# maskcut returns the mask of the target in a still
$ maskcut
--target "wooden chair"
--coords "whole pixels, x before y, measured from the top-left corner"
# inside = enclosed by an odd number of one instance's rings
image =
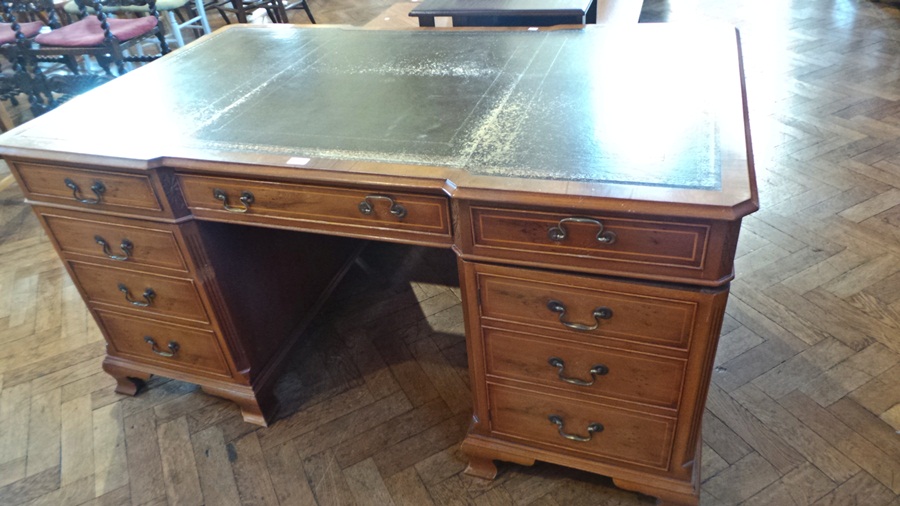
[[[316,22],[306,0],[299,0],[285,6],[285,11],[299,8],[304,10],[312,24],[316,24]]]
[[[302,8],[306,13],[312,23],[316,23],[306,1],[307,0],[301,0],[285,5],[284,0],[224,0],[212,6],[219,12],[226,24],[230,24],[231,20],[226,13],[231,13],[235,15],[238,23],[247,23],[251,13],[258,9],[264,9],[272,23],[289,23],[287,11],[291,9]]]
[[[181,48],[185,44],[181,30],[190,29],[205,35],[211,33],[211,29],[206,14],[206,8],[203,0],[193,0],[193,8],[191,8],[190,0],[161,0],[158,4],[158,10],[165,12],[177,43]],[[178,12],[189,12],[187,19],[178,19]],[[172,3],[173,7],[169,6],[168,3]],[[179,2],[181,6],[175,7]]]
[[[53,99],[44,92],[44,86],[40,86],[28,67],[31,61],[27,50],[33,45],[33,38],[45,28],[59,26],[53,10],[42,12],[37,5],[20,2],[1,0],[4,23],[0,23],[0,52],[11,66],[11,70],[3,73],[0,97],[15,106],[19,105],[17,98],[20,94],[26,94],[35,116],[44,110],[44,105]],[[65,60],[65,63],[71,64],[72,60]]]
[[[0,100],[8,101],[14,106],[18,106],[18,95],[28,92],[27,82],[28,77],[18,49],[18,37],[33,38],[46,26],[42,21],[31,21],[19,23],[18,19],[9,12],[9,5],[3,4],[4,10],[3,18],[11,21],[0,23],[0,53],[7,61],[6,69],[0,74]]]
[[[158,12],[165,15],[171,30],[171,34],[178,46],[182,48],[185,44],[182,30],[193,30],[202,34],[210,34],[211,30],[208,20],[203,0],[156,0],[156,8]],[[104,6],[104,11],[111,14],[120,13],[132,13],[146,15],[150,14],[148,4],[142,5],[113,6],[108,4]],[[79,15],[80,9],[77,0],[72,0],[64,5],[64,11],[71,15]],[[92,9],[88,10],[93,13]]]
[[[71,97],[114,77],[113,65],[119,75],[126,72],[126,62],[147,62],[169,52],[154,0],[77,0],[81,19],[64,25],[59,22],[53,0],[1,0],[7,19],[16,35],[15,57],[19,68],[16,75],[27,91],[33,115],[39,115]],[[141,6],[147,6],[147,16],[133,18],[113,18],[105,12],[106,7]],[[43,30],[32,38],[17,19],[45,19],[48,31]],[[154,37],[159,50],[150,55],[145,55],[142,50],[133,55],[127,52]],[[90,57],[105,71],[100,74],[81,71],[79,61],[87,68],[91,68]],[[44,66],[55,63],[55,70],[65,70],[47,77]]]
[[[220,15],[227,25],[232,23],[229,13],[234,15],[238,23],[248,23],[252,13],[258,9],[264,9],[272,23],[282,23],[287,16],[284,10],[284,4],[279,0],[224,0],[212,5]]]
[[[48,32],[39,34],[33,39],[34,44],[24,50],[36,60],[49,56],[93,57],[108,75],[113,76],[112,65],[120,75],[126,72],[125,62],[149,62],[170,51],[160,22],[155,0],[75,0],[79,10],[80,19],[69,24],[55,26]],[[127,7],[138,7],[146,10],[147,15],[131,18],[110,16],[109,11],[117,11]],[[139,50],[136,55],[128,53],[128,49],[139,48],[145,41],[155,37],[159,49],[155,54],[145,55]],[[31,4],[46,12],[54,6],[52,0],[4,0],[17,4]],[[55,12],[49,15],[55,17]]]

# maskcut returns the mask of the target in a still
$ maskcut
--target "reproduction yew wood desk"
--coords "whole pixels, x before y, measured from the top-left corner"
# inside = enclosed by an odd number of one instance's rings
[[[701,419],[727,296],[741,219],[757,206],[739,50],[734,29],[660,26],[546,31],[381,31],[283,26],[232,26],[118,79],[0,137],[0,149],[109,343],[103,368],[117,380],[119,392],[131,394],[152,374],[188,381],[239,404],[246,421],[263,425],[272,411],[272,387],[280,362],[357,251],[360,238],[454,249],[458,259],[474,405],[470,430],[462,444],[474,476],[494,477],[494,459],[526,464],[541,460],[611,476],[618,485],[682,505],[698,502]]]

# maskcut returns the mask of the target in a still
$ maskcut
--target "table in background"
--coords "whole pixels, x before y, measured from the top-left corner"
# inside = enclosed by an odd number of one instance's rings
[[[596,23],[597,15],[597,0],[423,0],[408,15],[419,18],[419,27],[435,27],[435,17],[452,17],[454,27],[469,26],[535,26],[576,25],[590,23]]]

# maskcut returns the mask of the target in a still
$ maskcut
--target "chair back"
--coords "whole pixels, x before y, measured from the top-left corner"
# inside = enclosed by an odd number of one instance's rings
[[[130,8],[140,7],[145,8],[149,15],[159,19],[159,13],[156,7],[156,0],[74,0],[79,12],[79,17],[86,18],[87,16],[96,14],[101,23],[106,19],[105,13],[108,13]],[[51,2],[54,0],[41,0]]]
[[[4,21],[13,35],[13,39],[3,45],[0,51],[12,65],[13,74],[4,76],[2,99],[17,103],[16,96],[20,94],[27,94],[33,115],[37,115],[46,110],[46,103],[56,104],[56,100],[46,86],[42,75],[36,78],[33,71],[36,67],[33,38],[46,26],[55,29],[62,25],[57,16],[53,0],[0,0]]]
[[[12,24],[18,24],[25,21],[42,21],[52,29],[58,28],[62,25],[57,14],[53,0],[0,0],[3,12],[3,21]]]

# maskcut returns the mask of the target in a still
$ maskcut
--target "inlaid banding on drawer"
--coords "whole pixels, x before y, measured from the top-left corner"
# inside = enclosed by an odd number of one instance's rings
[[[588,257],[611,261],[695,269],[703,269],[709,229],[707,225],[637,219],[615,218],[599,216],[583,217],[579,215],[498,209],[472,206],[470,210],[473,228],[473,242],[475,248],[487,249],[499,253],[532,252],[568,256],[581,259]]]
[[[639,342],[687,349],[699,304],[693,300],[680,300],[678,290],[632,284],[627,285],[598,279],[556,275],[553,282],[541,282],[537,272],[519,271],[522,275],[530,274],[534,277],[510,277],[479,272],[478,283],[480,289],[482,318],[503,321],[521,325],[537,326],[580,335]],[[598,317],[602,310],[608,311],[608,318]]]
[[[62,253],[66,255],[80,255],[119,262],[123,265],[136,265],[166,268],[187,272],[188,267],[174,234],[171,230],[149,222],[136,222],[132,225],[116,224],[66,216],[61,216],[45,210],[40,214],[56,241]]]
[[[507,378],[566,390],[574,393],[602,396],[675,409],[678,405],[684,376],[685,361],[677,359],[604,347],[544,338],[527,334],[484,328],[483,333],[487,374],[500,378]]]
[[[553,447],[568,454],[590,459],[609,459],[664,470],[668,468],[672,448],[675,426],[675,419],[562,397],[543,394],[496,384],[489,384],[488,389],[491,417],[491,432],[498,437]]]
[[[354,227],[362,231],[375,228],[442,236],[451,237],[448,201],[445,197],[388,191],[329,187],[290,183],[265,182],[200,176],[178,175],[188,204],[197,216],[207,216],[213,214],[239,216],[245,220],[252,220],[256,217],[291,221],[308,228],[315,228],[319,225]]]
[[[76,278],[86,295],[89,303],[108,304],[147,313],[186,319],[209,324],[209,319],[193,281],[189,279],[177,278],[72,261],[69,263]]]
[[[149,176],[130,174],[95,171],[56,166],[24,163],[17,163],[16,168],[24,184],[27,195],[30,199],[41,201],[51,200],[58,203],[69,204],[89,209],[124,208],[147,211],[162,211],[162,206],[154,191]]]
[[[222,376],[230,376],[226,362],[213,331],[160,323],[150,320],[101,311],[96,311],[100,324],[106,332],[110,348],[110,354],[157,364],[163,367],[178,369],[188,373],[204,373]]]

